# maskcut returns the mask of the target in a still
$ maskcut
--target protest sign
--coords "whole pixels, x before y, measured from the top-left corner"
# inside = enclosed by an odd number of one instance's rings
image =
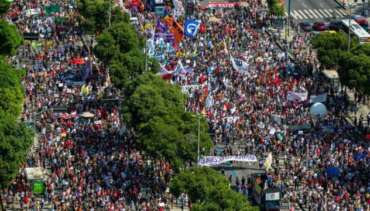
[[[225,157],[219,156],[206,156],[201,158],[198,162],[199,165],[202,166],[216,166],[226,162],[232,161],[247,162],[256,162],[258,161],[256,156],[254,155],[243,155],[245,156],[240,155],[237,156],[223,156]]]

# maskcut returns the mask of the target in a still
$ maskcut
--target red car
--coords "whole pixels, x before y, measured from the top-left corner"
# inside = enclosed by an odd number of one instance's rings
[[[312,27],[315,31],[323,31],[327,30],[329,25],[327,23],[323,22],[315,22]]]
[[[368,26],[368,22],[367,18],[360,15],[353,15],[352,18],[353,19],[361,26],[365,28],[369,27]]]

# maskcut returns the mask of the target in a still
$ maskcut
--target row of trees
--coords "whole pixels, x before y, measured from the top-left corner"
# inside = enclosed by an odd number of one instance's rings
[[[122,90],[124,94],[124,102],[122,108],[123,119],[128,126],[134,129],[137,147],[143,150],[151,159],[163,159],[171,163],[177,175],[172,182],[171,189],[175,197],[182,193],[189,194],[191,202],[195,203],[194,210],[245,210],[250,208],[246,199],[241,195],[231,190],[226,178],[218,172],[209,168],[193,168],[186,170],[186,166],[193,165],[197,159],[197,142],[199,137],[200,148],[204,154],[208,154],[212,146],[211,138],[208,132],[208,125],[206,119],[201,115],[186,111],[186,97],[181,91],[180,87],[169,83],[161,79],[156,73],[161,69],[156,60],[147,58],[143,52],[145,40],[137,34],[135,29],[129,22],[129,18],[115,9],[111,24],[103,23],[95,17],[101,17],[107,14],[99,15],[99,11],[105,11],[107,1],[80,0],[79,5],[80,13],[84,16],[81,20],[83,25],[94,23],[94,33],[98,33],[97,44],[94,48],[94,53],[109,69],[111,79],[114,86]]]
[[[313,47],[317,49],[318,57],[324,68],[332,68],[337,69],[342,83],[350,88],[354,88],[358,93],[363,94],[370,95],[370,44],[361,44],[355,39],[353,39],[349,49],[348,46],[348,37],[343,33],[320,33],[311,40]]]
[[[0,20],[0,102],[0,189],[7,187],[17,174],[20,166],[24,163],[29,149],[32,144],[34,134],[32,130],[28,128],[25,124],[19,121],[19,117],[22,111],[24,100],[24,90],[21,84],[21,81],[25,74],[25,70],[19,70],[12,67],[8,62],[8,58],[14,55],[18,47],[22,44],[23,40],[15,26],[3,20]],[[0,16],[4,15],[8,10],[10,3],[2,0],[0,3]]]

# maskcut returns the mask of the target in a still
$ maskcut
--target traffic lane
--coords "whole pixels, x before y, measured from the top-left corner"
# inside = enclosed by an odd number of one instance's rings
[[[335,0],[294,0],[290,0],[291,1],[291,10],[295,10],[314,9],[336,9],[341,8],[335,1]],[[285,1],[286,12],[287,10],[288,12],[289,0],[286,0]]]

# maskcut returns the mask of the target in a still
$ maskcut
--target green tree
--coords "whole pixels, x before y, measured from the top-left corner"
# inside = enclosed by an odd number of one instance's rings
[[[10,6],[10,2],[12,1],[4,0],[0,0],[0,15],[1,15],[5,14],[8,10]]]
[[[126,53],[136,48],[138,48],[139,44],[139,39],[137,34],[134,28],[131,24],[124,22],[119,22],[114,24],[113,24],[111,28],[108,30],[114,39],[121,53]]]
[[[139,76],[144,72],[145,68],[145,55],[138,49],[134,49],[126,53],[120,53],[115,56],[111,61],[109,65],[110,75],[111,75],[112,83],[118,88],[123,89],[127,88],[128,84],[135,80]]]
[[[171,180],[170,187],[170,191],[174,196],[179,197],[181,193],[187,193],[191,202],[194,203],[193,208],[195,210],[204,211],[202,210],[217,211],[229,210],[231,211],[258,210],[257,208],[250,206],[250,205],[244,196],[232,190],[226,178],[217,171],[207,167],[201,167],[199,168],[193,168],[187,169],[178,174]]]
[[[111,0],[78,0],[77,4],[79,12],[82,15],[81,24],[85,31],[89,33],[94,34],[97,32],[101,32],[108,27],[109,23],[108,21],[109,19],[109,1]]]
[[[271,13],[277,16],[284,16],[284,9],[283,4],[282,6],[278,0],[267,0],[268,5],[270,10],[270,14]]]
[[[312,38],[311,43],[313,47],[317,49],[318,55],[319,60],[322,65],[327,68],[333,68],[337,67],[338,64],[340,59],[339,55],[340,55],[342,51],[347,51],[348,49],[348,40],[347,36],[343,33],[333,33],[325,32],[319,34]],[[358,42],[354,40],[351,44],[351,48],[354,48],[358,46]]]
[[[145,73],[127,87],[128,97],[123,107],[124,114],[124,118],[128,124],[134,128],[137,134],[138,144],[151,156],[155,158],[165,159],[173,164],[176,170],[186,163],[195,162],[197,157],[197,140],[198,124],[197,117],[191,113],[185,111],[185,97],[179,87],[171,85],[157,76],[151,73]],[[211,147],[211,140],[208,131],[208,124],[204,118],[200,118],[200,142],[200,147],[204,153],[208,153]]]
[[[370,95],[370,61],[369,57],[363,54],[358,55],[354,55],[350,53],[342,53],[340,63],[340,67],[338,70],[340,77],[342,83],[347,86],[351,88],[355,88],[359,93],[364,94]]]
[[[10,24],[4,20],[0,20],[0,54],[3,55],[14,55],[14,52],[15,54],[17,48],[22,44],[22,38],[19,34],[17,29],[15,25]]]
[[[158,116],[173,121],[174,121],[180,118],[173,118],[172,115],[178,117],[180,113],[184,112],[185,108],[185,95],[181,91],[179,87],[171,85],[160,78],[160,77],[150,73],[146,73],[139,77],[138,81],[143,83],[137,84],[137,85],[131,95],[130,95],[124,108],[127,114],[130,114],[126,118],[131,125],[136,126],[140,126],[140,124],[148,122],[154,116]]]
[[[116,56],[119,52],[115,41],[113,37],[109,32],[105,31],[97,37],[97,44],[94,48],[94,52],[97,57],[98,58],[105,64],[109,64],[112,58]]]
[[[24,71],[22,70],[17,70],[10,66],[4,59],[0,57],[0,82],[1,80],[0,87],[0,110],[4,111],[16,117],[20,115],[23,106],[24,94],[23,88],[21,85],[21,77]]]
[[[363,54],[369,57],[370,57],[370,44],[366,43],[367,44],[362,44],[357,46],[352,52],[353,54],[358,55]]]
[[[16,122],[15,117],[0,110],[0,182],[1,188],[6,187],[9,183],[16,175],[20,166],[25,160],[29,149],[32,144],[34,134],[32,130],[26,127],[24,123],[20,123]]]

